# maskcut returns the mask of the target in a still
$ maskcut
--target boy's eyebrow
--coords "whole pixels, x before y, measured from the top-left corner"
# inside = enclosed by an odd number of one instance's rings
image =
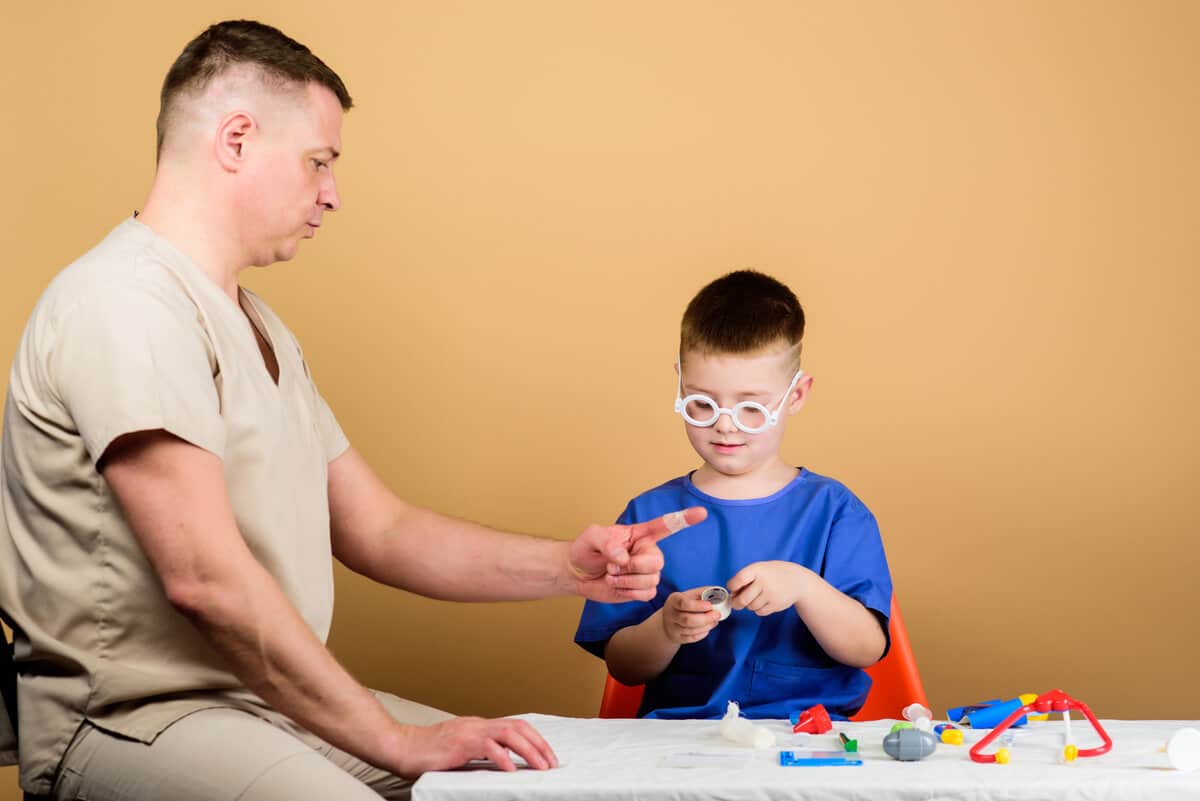
[[[741,399],[756,397],[768,396],[772,394],[770,390],[750,390],[735,393],[734,397]],[[690,391],[684,394],[702,394],[711,397],[713,396],[713,391],[693,385],[684,382],[683,387]]]

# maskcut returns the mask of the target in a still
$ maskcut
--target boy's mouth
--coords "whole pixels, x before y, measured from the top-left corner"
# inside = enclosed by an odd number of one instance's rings
[[[743,444],[735,443],[723,443],[715,442],[711,444],[718,453],[727,454],[735,452],[741,447],[743,447]]]

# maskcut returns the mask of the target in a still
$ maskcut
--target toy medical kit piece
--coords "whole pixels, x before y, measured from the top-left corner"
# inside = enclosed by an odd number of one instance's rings
[[[991,728],[1006,717],[1012,710],[1036,700],[1037,694],[1023,694],[1009,700],[993,699],[975,704],[952,708],[948,710],[947,716],[950,721],[975,728]],[[1035,714],[1022,717],[1014,726],[1024,726],[1028,720],[1047,720],[1048,714]]]
[[[818,704],[797,714],[793,712],[793,733],[823,734],[832,730],[832,724],[828,713],[823,705]]]
[[[943,723],[934,726],[933,731],[941,743],[952,745],[962,745],[964,741],[963,732],[951,723]]]
[[[848,738],[848,736],[843,732],[839,732],[838,735],[843,745],[844,750],[847,752],[858,752],[858,744],[857,740]]]
[[[1200,769],[1200,731],[1194,728],[1183,728],[1173,733],[1165,747],[1168,762],[1172,768],[1185,772]]]
[[[1019,700],[1024,704],[1031,704],[1038,698],[1037,694],[1025,693],[1018,696]],[[1029,721],[1043,721],[1048,720],[1049,716],[1048,714],[1030,714],[1026,716]]]
[[[994,754],[984,754],[983,750],[999,737],[1020,718],[1034,712],[1041,714],[1061,712],[1064,718],[1064,748],[1061,756],[1066,761],[1072,761],[1076,758],[1098,756],[1108,752],[1112,747],[1112,740],[1086,704],[1075,699],[1058,689],[1037,696],[1034,701],[1022,705],[1014,710],[971,748],[969,755],[973,761],[984,763],[1008,762],[1008,749],[1002,749]],[[1102,745],[1081,749],[1070,742],[1070,711],[1079,711],[1091,724],[1102,740]]]
[[[883,742],[884,751],[891,757],[900,761],[916,761],[924,758],[935,752],[938,741],[932,732],[916,728],[910,723],[901,722],[895,724],[889,734],[884,737]]]
[[[781,751],[779,755],[779,762],[782,767],[804,767],[837,766],[847,765],[852,766],[861,766],[863,762],[862,758],[855,753],[850,753],[835,751]]]
[[[932,729],[932,711],[918,702],[909,705],[902,710],[902,717],[906,720],[912,723],[914,727],[921,730],[928,731]]]
[[[739,744],[755,748],[769,748],[775,745],[775,735],[764,726],[753,724],[750,720],[740,717],[740,708],[736,701],[728,701],[726,714],[720,722],[719,729],[722,736],[726,739]]]
[[[715,611],[719,613],[721,622],[730,616],[732,610],[729,604],[730,594],[728,590],[721,586],[712,586],[703,589],[701,593],[701,599],[710,603]]]
[[[995,699],[968,706],[953,708],[948,711],[948,717],[950,721],[975,728],[992,728],[1007,717],[1012,711],[1021,707],[1025,702],[1018,697],[1007,700]],[[1023,716],[1013,725],[1024,726],[1028,720]]]

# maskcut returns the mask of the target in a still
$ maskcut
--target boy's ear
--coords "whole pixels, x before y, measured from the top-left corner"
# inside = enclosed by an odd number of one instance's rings
[[[798,412],[804,405],[813,384],[813,379],[812,375],[804,374],[793,389],[791,395],[787,408],[788,415],[792,415]]]

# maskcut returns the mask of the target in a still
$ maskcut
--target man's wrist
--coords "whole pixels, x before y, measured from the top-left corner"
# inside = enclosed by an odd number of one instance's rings
[[[399,723],[389,718],[388,723],[375,739],[375,746],[377,750],[377,758],[368,760],[378,766],[407,778],[414,778],[421,772],[418,761],[421,732],[422,727]]]
[[[571,542],[555,540],[552,545],[561,549],[561,555],[556,563],[562,566],[556,579],[556,586],[564,595],[583,595],[582,584],[587,581],[595,578],[584,571],[571,560]]]

